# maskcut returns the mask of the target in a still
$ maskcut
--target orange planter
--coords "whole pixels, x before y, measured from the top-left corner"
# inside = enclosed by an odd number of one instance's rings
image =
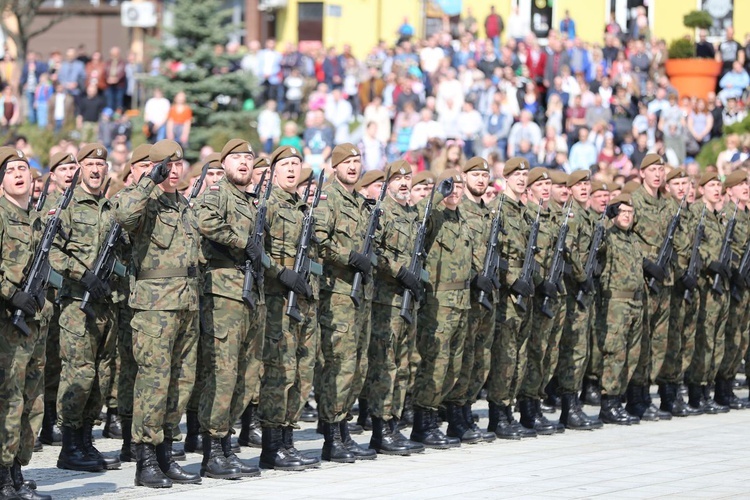
[[[701,98],[706,99],[709,92],[715,91],[717,78],[721,70],[721,62],[709,59],[693,58],[691,59],[675,59],[667,60],[665,67],[671,83],[676,89],[681,97],[686,96]]]

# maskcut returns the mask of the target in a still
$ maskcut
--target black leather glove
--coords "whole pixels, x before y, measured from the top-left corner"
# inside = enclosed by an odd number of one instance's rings
[[[524,297],[528,297],[532,296],[534,291],[533,286],[519,279],[517,279],[511,286],[511,291],[518,295]]]
[[[153,166],[153,167],[148,175],[157,185],[163,182],[168,178],[170,171],[168,167],[166,162],[162,162]]]
[[[692,276],[686,273],[680,277],[680,281],[683,287],[687,290],[691,290],[695,289],[698,283],[696,277]]]
[[[471,281],[471,286],[474,288],[484,292],[487,294],[491,294],[494,289],[493,280],[480,274],[476,274]]]
[[[557,297],[557,287],[552,283],[546,280],[545,280],[536,288],[542,296],[552,298]]]
[[[654,263],[650,261],[644,259],[643,265],[643,269],[646,277],[655,279],[657,282],[662,283],[666,277],[663,269]]]
[[[11,303],[14,307],[23,311],[25,315],[29,316],[33,316],[37,311],[37,302],[35,298],[31,295],[19,289],[15,291],[15,292],[11,299]]]
[[[284,268],[278,275],[279,281],[288,289],[295,292],[296,294],[304,296],[306,298],[311,298],[313,294],[311,288],[304,278],[301,275],[290,269]]]
[[[578,288],[583,294],[587,295],[591,292],[592,286],[592,284],[590,280],[585,280],[583,281],[578,283]]]
[[[370,260],[366,255],[352,250],[349,255],[348,261],[348,265],[365,274],[367,274],[371,271],[372,264]]]
[[[729,280],[730,275],[730,271],[727,266],[724,265],[718,261],[713,261],[709,264],[708,269],[712,275],[718,274],[724,278]]]
[[[245,253],[248,258],[254,263],[259,263],[262,257],[262,248],[255,241],[253,236],[250,236],[246,244],[245,249]]]
[[[453,191],[454,187],[454,181],[452,177],[445,179],[439,183],[437,187],[437,191],[444,197],[448,197]]]
[[[89,270],[86,270],[81,280],[82,283],[90,294],[93,300],[98,300],[103,298],[109,294],[108,286],[104,283],[93,273]]]
[[[396,277],[400,284],[411,291],[417,301],[420,301],[423,294],[423,288],[422,283],[417,275],[409,271],[405,266],[401,266]]]
[[[620,203],[615,203],[615,204],[607,206],[606,211],[605,213],[608,218],[611,219],[615,218],[619,213],[619,209]]]

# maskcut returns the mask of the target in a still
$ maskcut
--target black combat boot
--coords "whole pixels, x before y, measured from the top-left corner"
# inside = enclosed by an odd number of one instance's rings
[[[221,447],[227,464],[239,470],[242,477],[255,477],[260,476],[260,471],[258,467],[252,466],[245,463],[241,460],[232,449],[231,444],[231,433],[227,433],[221,440]]]
[[[291,454],[283,445],[283,436],[281,428],[274,428],[262,427],[262,448],[259,465],[261,469],[270,469],[292,471],[301,471],[306,469],[306,467],[299,458]]]
[[[118,457],[106,457],[93,445],[92,426],[91,424],[84,424],[81,432],[82,440],[82,447],[90,458],[98,460],[103,464],[103,468],[107,470],[116,470],[121,467],[121,463]]]
[[[400,430],[401,426],[397,418],[393,417],[392,419],[384,423],[390,428],[390,431],[396,441],[407,448],[412,453],[421,453],[425,451],[425,448],[423,444],[415,442],[406,437]]]
[[[395,438],[388,424],[382,418],[372,416],[372,423],[373,428],[371,440],[368,447],[378,453],[390,455],[398,455],[407,456],[411,454],[409,448]]]
[[[522,426],[528,429],[532,429],[539,435],[554,435],[557,431],[556,426],[547,420],[541,413],[542,412],[537,413],[536,401],[532,399],[519,399],[518,404],[521,414],[521,418],[520,422]]]
[[[324,441],[321,458],[326,461],[345,463],[354,463],[356,459],[350,450],[343,443],[340,431],[342,424],[337,422],[332,423],[328,422],[323,422],[324,437]],[[342,425],[347,425],[346,419],[344,420]]]
[[[410,440],[416,442],[423,444],[426,448],[441,449],[447,449],[453,447],[460,446],[460,440],[455,438],[450,438],[444,435],[439,429],[437,425],[437,411],[429,410],[419,408],[415,408],[414,413],[414,420]]]
[[[561,394],[561,413],[559,421],[568,429],[577,430],[594,430],[594,423],[586,416],[577,404],[577,397],[575,393]]]
[[[171,480],[163,473],[159,466],[154,444],[142,443],[136,445],[138,459],[136,464],[135,485],[153,488],[170,488],[173,484]]]
[[[717,404],[728,407],[732,410],[738,410],[745,409],[745,405],[733,392],[733,379],[724,379],[716,378],[715,383],[715,392],[714,399]]]
[[[307,401],[304,406],[300,415],[300,421],[305,422],[315,422],[318,418],[318,413],[317,409],[313,407],[309,401]]]
[[[181,466],[177,464],[172,455],[172,440],[166,440],[155,447],[158,465],[162,472],[175,484],[201,484],[201,477],[197,474],[192,474],[184,470]]]
[[[4,500],[7,499],[13,499],[13,500],[21,498],[16,489],[12,480],[10,468],[5,466],[0,465],[0,499]]]
[[[671,415],[683,417],[688,415],[683,409],[680,409],[679,415],[675,415],[675,410],[676,394],[671,391],[671,384],[667,383],[658,383],[658,392],[660,399],[660,410],[664,412],[669,412]]]
[[[710,386],[706,385],[702,387],[703,393],[703,397],[706,409],[710,408],[715,409],[715,413],[728,413],[731,409],[727,406],[719,404],[711,397],[711,393]],[[708,411],[705,412],[709,413]]]
[[[122,418],[122,444],[119,458],[121,462],[135,462],[137,459],[137,455],[135,451],[135,446],[132,440],[132,419],[128,418]]]
[[[102,432],[102,436],[105,438],[118,439],[122,439],[122,427],[117,408],[108,408]]]
[[[691,407],[684,399],[679,389],[680,385],[676,383],[670,383],[667,387],[670,395],[674,393],[674,399],[672,415],[678,417],[699,415],[703,414],[702,409]]]
[[[262,447],[262,433],[260,423],[258,418],[256,405],[250,403],[241,416],[241,430],[239,435],[238,442],[241,446],[245,446],[258,448]]]
[[[36,483],[33,481],[25,481],[21,470],[21,465],[18,459],[14,459],[14,464],[10,469],[11,478],[18,497],[22,499],[35,500],[52,500],[51,496],[36,492]]]
[[[88,472],[98,472],[104,470],[105,466],[98,458],[88,456],[82,444],[82,428],[75,429],[63,425],[62,430],[62,448],[59,455],[57,463],[57,468]]]
[[[631,425],[631,421],[625,411],[622,409],[619,395],[601,395],[601,409],[599,415],[599,419],[606,424],[625,425]]]
[[[651,414],[655,414],[658,420],[671,420],[672,416],[671,412],[667,412],[660,409],[655,406],[651,397],[650,388],[650,384],[646,384],[641,386],[642,394],[642,400],[647,409],[645,413]]]
[[[464,420],[468,428],[472,430],[480,435],[482,441],[487,442],[491,442],[496,441],[497,437],[494,432],[486,431],[482,431],[474,420],[472,410],[472,406],[470,403],[466,403],[462,408]]]
[[[546,413],[553,413],[557,408],[561,408],[562,403],[560,394],[558,394],[559,384],[557,377],[554,375],[544,389],[546,396],[542,402],[542,411]],[[545,411],[545,407],[549,408],[553,411]]]
[[[203,458],[200,470],[200,476],[218,479],[236,479],[242,476],[240,468],[229,463],[224,454],[221,438],[212,437],[206,433],[202,437],[203,451]]]
[[[535,415],[538,420],[544,424],[548,424],[553,426],[555,430],[555,433],[561,434],[565,432],[565,428],[564,424],[559,421],[555,423],[550,421],[544,416],[544,412],[542,409],[542,402],[540,398],[534,399],[535,411]]]
[[[399,421],[407,426],[412,426],[414,421],[414,410],[412,405],[412,401],[411,394],[406,394],[404,404],[401,417]]]
[[[706,408],[705,401],[704,403],[703,388],[698,384],[688,384],[688,405],[695,410],[708,414],[717,414],[718,412],[713,409]]]
[[[187,431],[184,446],[184,451],[192,453],[203,453],[202,436],[200,432],[200,425],[197,412],[191,411],[186,411],[186,423]]]
[[[584,379],[582,391],[580,398],[584,404],[594,406],[601,406],[601,389],[597,380],[589,379]]]
[[[480,434],[469,427],[466,422],[463,411],[463,406],[458,406],[451,403],[446,403],[446,414],[448,423],[448,427],[446,433],[448,437],[458,438],[462,443],[473,444],[480,442],[482,438]]]
[[[371,449],[362,447],[352,439],[349,433],[348,422],[343,420],[339,422],[341,439],[348,451],[354,456],[356,460],[372,460],[377,458],[377,452]]]
[[[44,401],[44,412],[41,430],[39,436],[39,441],[44,444],[56,446],[60,446],[62,443],[62,434],[60,429],[57,424],[56,402],[50,402]]]
[[[303,454],[297,450],[294,444],[293,433],[293,427],[289,426],[282,427],[282,441],[283,445],[290,454],[296,458],[307,468],[316,468],[320,466],[320,460],[316,457],[310,456]]]
[[[488,432],[493,432],[499,439],[516,440],[521,439],[521,433],[511,425],[508,419],[505,405],[501,404],[500,405],[490,402],[489,405],[489,412]]]
[[[521,423],[514,418],[513,409],[512,405],[501,405],[504,406],[506,416],[509,424],[511,428],[520,434],[521,438],[535,438],[538,436],[535,430],[524,427]]]

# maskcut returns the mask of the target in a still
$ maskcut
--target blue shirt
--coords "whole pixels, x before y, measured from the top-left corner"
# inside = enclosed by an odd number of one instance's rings
[[[588,141],[584,142],[579,141],[572,146],[571,148],[569,157],[570,171],[588,169],[597,162],[597,158],[598,154],[595,146]]]

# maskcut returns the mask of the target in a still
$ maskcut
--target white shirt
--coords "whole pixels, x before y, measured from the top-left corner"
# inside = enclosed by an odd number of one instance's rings
[[[367,123],[373,121],[377,123],[377,130],[376,137],[381,143],[385,144],[390,140],[391,132],[390,114],[388,108],[382,105],[378,107],[371,105],[365,106],[364,115],[364,122]]]
[[[270,138],[274,139],[275,142],[280,138],[281,132],[281,120],[279,114],[275,111],[265,109],[258,115],[258,125],[257,130],[259,137],[263,140]]]
[[[166,123],[169,113],[171,105],[168,99],[164,98],[153,98],[148,99],[144,107],[144,121],[160,124]]]
[[[437,121],[431,120],[428,122],[421,121],[417,123],[413,129],[409,144],[409,150],[414,150],[422,148],[426,146],[429,139],[434,138],[446,139],[446,134],[441,125]]]
[[[351,104],[347,100],[343,99],[335,100],[329,96],[324,111],[326,120],[330,122],[335,127],[335,136],[334,141],[338,144],[345,142],[349,142],[349,125],[353,117],[353,112]]]
[[[483,127],[483,120],[480,113],[474,109],[469,112],[461,112],[458,118],[459,128],[462,139],[467,140],[474,139],[478,137]]]
[[[424,47],[419,54],[420,56],[421,66],[424,72],[431,74],[438,70],[440,62],[444,57],[444,52],[442,48],[438,47]]]

